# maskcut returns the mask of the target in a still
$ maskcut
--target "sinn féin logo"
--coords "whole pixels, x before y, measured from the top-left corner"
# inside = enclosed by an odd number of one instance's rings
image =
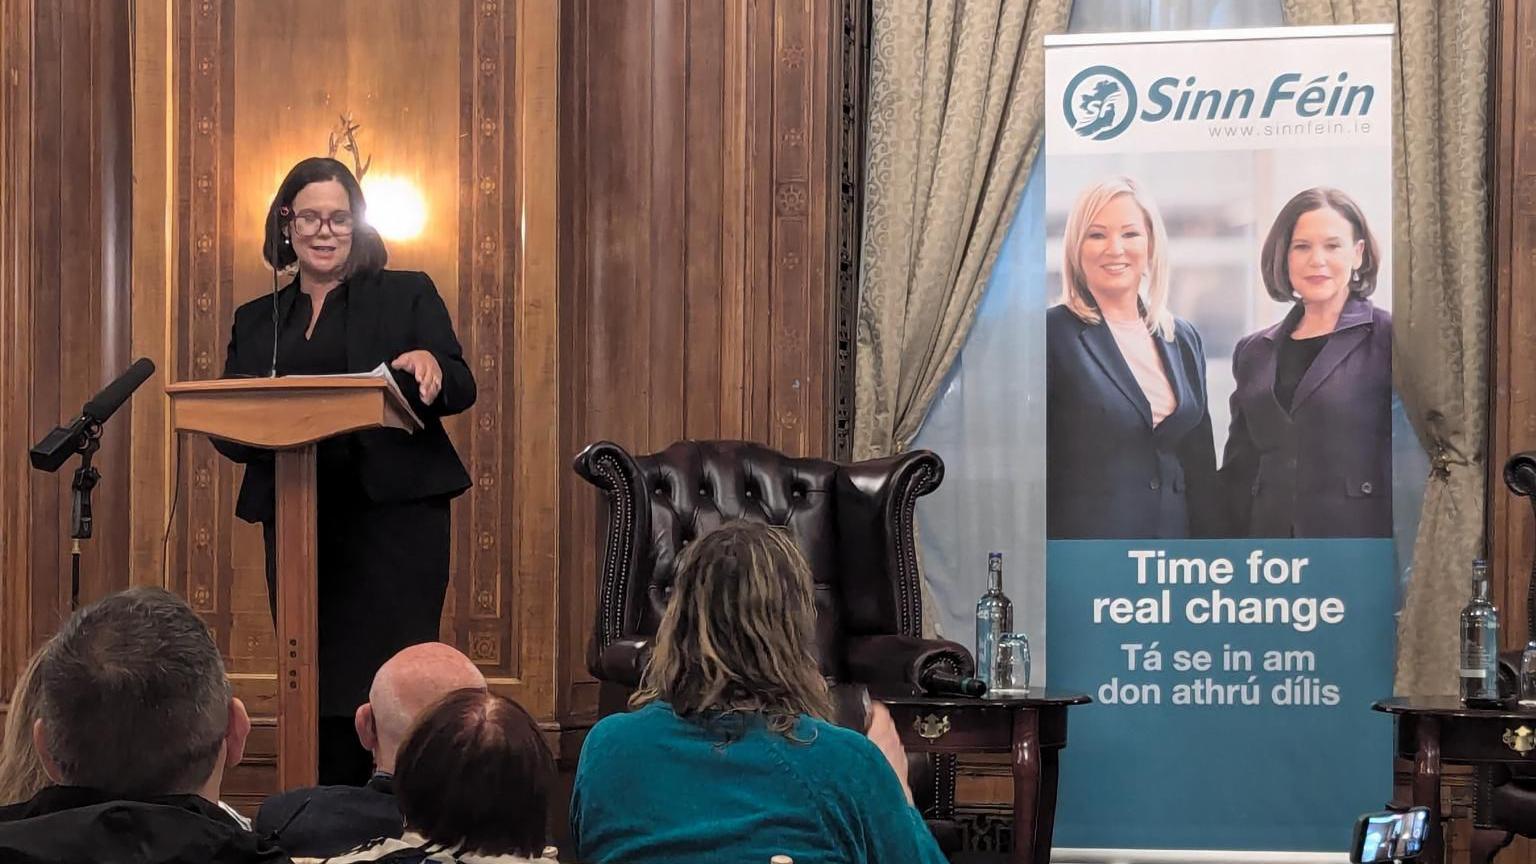
[[[1129,78],[1117,68],[1105,65],[1096,65],[1085,68],[1072,78],[1065,90],[1063,98],[1063,110],[1066,121],[1079,136],[1092,140],[1103,141],[1117,137],[1128,128],[1137,111],[1137,93]]]

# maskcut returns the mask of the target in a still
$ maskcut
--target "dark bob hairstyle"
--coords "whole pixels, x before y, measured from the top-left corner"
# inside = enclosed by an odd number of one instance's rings
[[[1267,292],[1276,301],[1289,303],[1295,301],[1288,270],[1288,254],[1295,226],[1303,214],[1325,208],[1335,210],[1352,225],[1355,241],[1365,241],[1360,267],[1355,270],[1356,278],[1350,282],[1350,295],[1361,298],[1369,297],[1375,290],[1380,259],[1377,243],[1358,204],[1341,190],[1327,187],[1315,187],[1300,192],[1287,202],[1276,217],[1264,243],[1261,258],[1261,272]]]
[[[387,263],[387,251],[381,238],[366,221],[366,203],[359,183],[344,164],[334,159],[323,157],[311,157],[298,162],[286,175],[272,201],[268,211],[264,231],[263,259],[276,270],[287,269],[298,260],[291,245],[285,243],[283,229],[291,219],[294,199],[303,188],[313,183],[331,181],[339,182],[346,191],[355,221],[351,249],[347,264],[349,276],[369,276],[384,268]]]
[[[398,754],[393,785],[406,826],[422,834],[434,844],[473,854],[539,857],[546,846],[547,810],[556,774],[553,758],[534,720],[515,702],[484,690],[462,689],[446,695],[419,717]]]

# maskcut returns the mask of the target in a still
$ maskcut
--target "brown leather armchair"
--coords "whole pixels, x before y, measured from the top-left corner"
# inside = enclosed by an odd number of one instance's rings
[[[676,557],[687,543],[727,521],[746,519],[785,527],[809,562],[815,586],[818,653],[823,674],[832,682],[841,725],[865,729],[863,689],[837,685],[916,684],[924,671],[936,665],[963,676],[975,673],[970,651],[957,643],[922,637],[922,608],[913,524],[916,499],[936,489],[943,478],[943,462],[926,450],[852,464],[788,456],[757,444],[738,441],[681,441],[656,454],[633,456],[610,441],[592,444],[574,459],[575,472],[601,490],[598,611],[588,658],[589,669],[600,683],[600,713],[620,712],[644,670],[674,576]],[[923,759],[925,770],[912,775],[914,793],[930,818],[953,819],[953,765],[932,770]]]

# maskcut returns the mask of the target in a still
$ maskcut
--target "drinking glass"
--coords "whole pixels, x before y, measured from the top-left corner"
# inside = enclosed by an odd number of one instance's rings
[[[1031,658],[1029,644],[1026,636],[1023,632],[1005,633],[998,641],[996,649],[995,685],[990,688],[987,695],[1002,697],[1017,697],[1026,695],[1029,687]]]

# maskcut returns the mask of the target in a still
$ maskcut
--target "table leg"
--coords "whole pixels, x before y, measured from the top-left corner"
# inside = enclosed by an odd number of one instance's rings
[[[1013,847],[1010,861],[1014,864],[1048,864],[1050,855],[1050,831],[1047,827],[1042,839],[1040,829],[1040,807],[1042,803],[1042,770],[1039,734],[1039,714],[1037,710],[1021,709],[1014,712],[1012,736],[1013,812]],[[1054,810],[1054,787],[1049,795]]]
[[[1421,716],[1415,719],[1415,737],[1416,741],[1412,787],[1413,805],[1427,807],[1429,811],[1428,834],[1420,860],[1424,864],[1442,864],[1444,857],[1444,837],[1441,822],[1441,777],[1440,722],[1438,718],[1430,716]]]
[[[276,453],[277,509],[277,547],[278,725],[278,785],[280,790],[313,785],[317,780],[318,672],[316,563],[317,559],[317,450],[314,445]]]

